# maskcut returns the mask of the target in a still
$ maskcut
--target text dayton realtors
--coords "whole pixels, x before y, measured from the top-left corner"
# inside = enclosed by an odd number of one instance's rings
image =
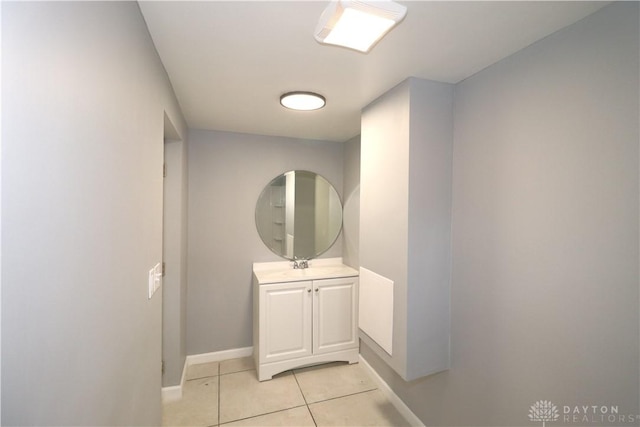
[[[633,423],[640,420],[640,415],[635,414],[620,414],[618,406],[602,406],[598,405],[584,406],[564,406],[563,407],[563,422],[586,423]]]

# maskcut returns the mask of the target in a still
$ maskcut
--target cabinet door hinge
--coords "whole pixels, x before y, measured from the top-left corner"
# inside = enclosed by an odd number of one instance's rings
[[[163,260],[162,265],[162,276],[165,276],[166,270],[166,264]]]
[[[163,165],[163,177],[166,177],[167,175],[167,166],[165,162]]]

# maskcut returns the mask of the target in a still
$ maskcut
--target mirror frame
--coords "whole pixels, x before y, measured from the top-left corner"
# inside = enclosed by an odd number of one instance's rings
[[[285,172],[273,178],[262,190],[257,201],[254,216],[255,224],[259,237],[268,249],[275,254],[288,260],[316,258],[330,249],[335,243],[342,232],[343,222],[343,206],[340,195],[334,186],[323,176],[312,171],[295,169]],[[286,182],[289,176],[295,178],[296,174],[308,174],[313,175],[314,181],[319,179],[326,184],[328,193],[327,204],[330,205],[337,202],[338,210],[327,211],[327,233],[336,232],[327,237],[325,245],[319,249],[315,246],[316,242],[313,240],[313,251],[305,251],[305,257],[295,253],[295,232],[287,233],[285,215],[295,216],[295,210],[287,209],[286,198],[295,198],[295,194],[287,190]],[[279,220],[272,220],[273,214],[268,218],[263,217],[265,206],[271,207],[275,206],[281,210]],[[274,223],[281,227],[279,240],[283,250],[278,250],[269,236],[274,234]],[[291,252],[288,251],[289,236],[294,239],[291,245]],[[274,195],[273,188],[282,187],[279,193]],[[307,229],[302,229],[305,234],[314,232]],[[261,226],[269,222],[270,228],[265,230],[266,226]],[[331,216],[340,214],[333,222]],[[273,197],[280,198],[275,203]]]

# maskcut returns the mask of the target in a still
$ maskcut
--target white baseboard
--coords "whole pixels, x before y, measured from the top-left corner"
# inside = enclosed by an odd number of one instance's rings
[[[247,357],[253,355],[253,347],[244,347],[246,348],[241,348],[209,353],[190,355],[186,357],[180,384],[175,386],[163,387],[161,390],[162,402],[167,403],[179,400],[182,398],[182,392],[185,381],[187,370],[190,365],[213,362],[236,358]]]
[[[181,384],[176,386],[163,387],[161,390],[162,404],[167,403],[179,400],[182,398],[182,388]]]
[[[213,362],[236,358],[253,356],[253,347],[246,347],[235,349],[187,356],[184,365],[180,385],[165,387],[162,388],[162,401],[165,403],[178,400],[182,398],[182,391],[185,381],[187,369],[190,365]],[[405,419],[414,427],[425,427],[422,422],[394,392],[363,357],[359,354],[359,361],[366,369],[376,383],[378,387]]]
[[[207,363],[231,359],[251,356],[253,353],[253,347],[244,347],[246,348],[241,348],[222,351],[187,356],[186,361],[186,365],[189,366],[195,364]]]
[[[395,393],[383,379],[378,374],[364,358],[360,354],[359,360],[363,367],[365,367],[368,372],[376,383],[377,383],[378,387],[405,419],[414,427],[424,427],[423,423]]]
[[[167,403],[179,400],[182,398],[182,391],[185,381],[188,364],[187,363],[187,358],[185,358],[185,362],[183,368],[180,384],[175,386],[163,387],[161,390],[162,402]]]

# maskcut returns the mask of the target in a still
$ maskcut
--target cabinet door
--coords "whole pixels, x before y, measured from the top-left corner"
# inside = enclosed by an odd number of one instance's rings
[[[313,347],[314,355],[353,348],[358,346],[357,326],[358,277],[349,277],[347,278],[318,280],[313,282],[313,292],[314,296],[313,305]]]
[[[259,317],[260,363],[268,363],[311,355],[312,349],[311,331],[312,281],[279,284],[259,285]]]

